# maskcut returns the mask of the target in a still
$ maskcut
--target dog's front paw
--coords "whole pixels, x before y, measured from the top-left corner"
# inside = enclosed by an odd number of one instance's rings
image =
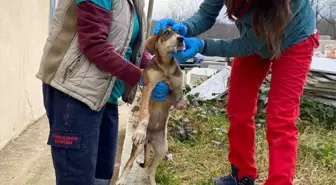
[[[134,134],[132,139],[134,144],[134,145],[138,146],[143,143],[144,143],[144,142],[146,138],[146,131],[145,131],[138,129],[137,129]]]

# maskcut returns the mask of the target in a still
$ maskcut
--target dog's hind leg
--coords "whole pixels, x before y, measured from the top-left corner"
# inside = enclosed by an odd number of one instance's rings
[[[139,163],[139,166],[143,168],[147,168],[149,166],[150,162],[150,144],[147,142],[144,147],[144,161],[143,163]]]
[[[130,171],[133,166],[133,164],[138,155],[142,152],[144,148],[144,144],[137,146],[133,145],[130,157],[125,166],[120,177],[115,184],[116,185],[125,185],[126,183],[127,177]]]
[[[155,133],[155,135],[153,138],[152,147],[153,145],[154,153],[153,159],[148,169],[148,174],[150,182],[151,185],[156,185],[155,174],[156,174],[156,170],[160,162],[164,157],[164,156],[168,150],[168,144],[166,135],[166,131],[160,131],[162,132]]]

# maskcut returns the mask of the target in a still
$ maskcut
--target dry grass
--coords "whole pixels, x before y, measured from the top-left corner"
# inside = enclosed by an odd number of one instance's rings
[[[212,184],[212,177],[222,176],[229,173],[229,163],[227,159],[227,138],[226,131],[228,127],[228,123],[225,112],[220,111],[220,107],[217,109],[212,106],[203,105],[198,108],[190,108],[186,110],[173,113],[170,123],[169,152],[173,155],[173,160],[162,162],[158,169],[157,176],[158,182],[163,185],[205,185]],[[314,127],[303,124],[299,124],[300,130],[300,141],[295,182],[296,185],[332,185],[336,184],[336,130],[329,130],[319,127]],[[264,126],[259,126],[257,133],[257,149],[256,160],[260,175],[260,185],[267,178],[268,160],[268,147],[265,138],[265,130]],[[190,134],[188,139],[181,139],[178,133],[181,129],[177,126],[186,128]],[[222,145],[214,145],[211,141],[218,141]]]

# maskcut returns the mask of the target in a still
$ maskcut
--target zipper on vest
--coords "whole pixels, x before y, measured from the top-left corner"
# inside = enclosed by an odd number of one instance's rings
[[[65,72],[63,78],[63,84],[67,78],[68,79],[69,76],[78,68],[79,68],[79,67],[81,63],[80,61],[81,55],[80,55],[77,57],[66,67]]]

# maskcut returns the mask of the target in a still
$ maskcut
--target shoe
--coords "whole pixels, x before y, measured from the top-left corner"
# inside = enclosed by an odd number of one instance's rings
[[[214,184],[217,185],[237,185],[237,181],[236,180],[233,176],[229,175],[230,176],[226,176],[212,179],[214,180]]]
[[[214,180],[215,185],[254,185],[254,180],[248,177],[244,177],[238,180],[232,176],[230,175],[231,176],[226,176],[212,179]]]
[[[248,177],[247,176],[240,179],[237,179],[238,173],[238,168],[236,168],[233,164],[232,166],[232,174],[227,176],[216,178],[213,179],[215,184],[216,185],[254,185],[254,180],[252,178]]]

